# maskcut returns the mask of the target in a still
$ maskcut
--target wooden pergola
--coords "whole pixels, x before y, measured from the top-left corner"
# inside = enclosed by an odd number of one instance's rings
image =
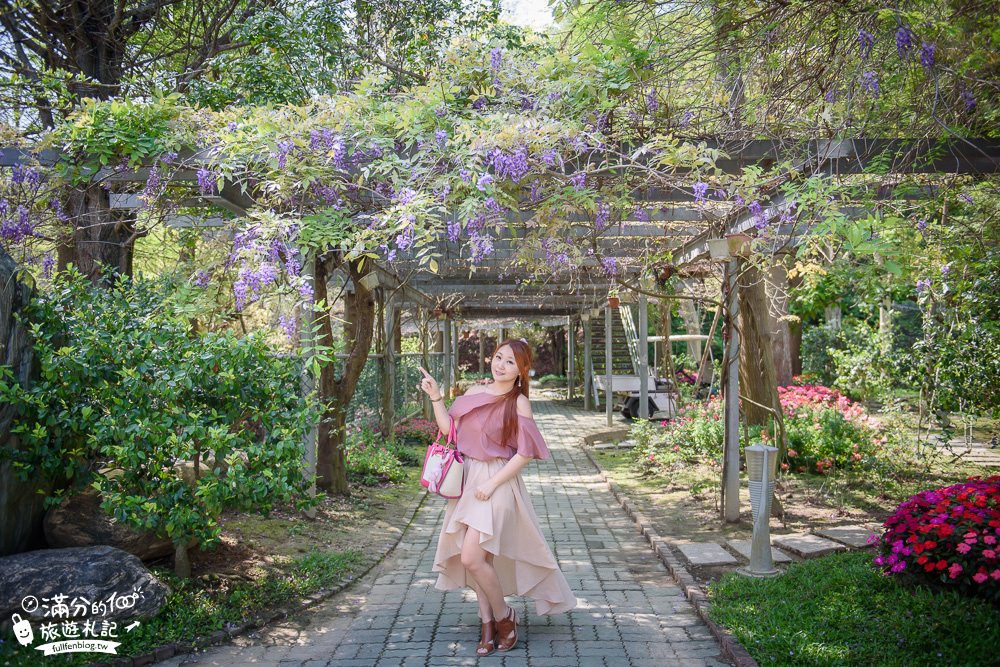
[[[387,293],[381,325],[387,342],[398,338],[402,309],[417,309],[425,318],[434,313],[442,339],[446,391],[455,385],[458,321],[470,327],[489,321],[536,321],[567,326],[569,392],[572,397],[577,323],[583,323],[585,359],[591,356],[591,321],[603,308],[605,327],[605,406],[609,427],[612,423],[611,372],[611,310],[605,298],[616,281],[602,270],[597,258],[587,258],[575,272],[558,272],[540,279],[519,271],[512,260],[535,212],[526,210],[511,213],[510,226],[493,237],[494,254],[474,265],[468,260],[464,244],[438,240],[433,244],[439,271],[430,273],[413,254],[401,253],[395,261],[375,267],[376,284]],[[690,139],[725,152],[715,165],[725,173],[737,173],[751,164],[766,167],[792,162],[800,173],[860,177],[870,173],[880,185],[875,197],[888,200],[902,198],[892,193],[892,180],[902,174],[954,174],[991,175],[1000,172],[1000,141],[983,139],[928,140],[878,139],[781,141],[753,140],[740,142]],[[643,220],[624,219],[604,230],[595,240],[600,256],[613,258],[621,269],[618,278],[638,282],[634,260],[651,251],[671,251],[675,267],[708,266],[710,240],[751,232],[757,219],[743,206],[700,203],[686,190],[647,188],[631,193],[634,203],[650,212]],[[729,336],[726,355],[725,519],[738,519],[738,381],[739,333],[734,321],[738,310],[735,282],[741,267],[738,255],[725,259],[721,281]],[[255,205],[253,199],[228,182],[216,196],[194,196],[180,202],[182,206],[213,208],[242,216]],[[763,214],[787,244],[808,232],[807,225],[778,224],[783,200],[777,196]],[[55,163],[55,153],[29,154],[20,149],[0,149],[0,168],[32,162]],[[638,295],[639,367],[647,367],[648,298]],[[96,173],[95,178],[115,182],[143,182],[149,177],[148,166],[122,174],[109,169]],[[196,220],[181,215],[167,220],[167,225],[212,227],[225,224],[219,216],[211,214]],[[175,181],[196,182],[197,155],[172,175]],[[609,156],[596,151],[567,164],[567,171],[609,160]],[[128,209],[138,207],[137,195],[113,194],[112,207]],[[593,379],[589,362],[584,369],[584,405],[589,409]],[[385,379],[383,400],[391,417],[394,387],[391,379]],[[647,383],[640,382],[640,417],[648,417]],[[385,349],[387,376],[392,374],[396,356],[392,344]],[[578,229],[580,243],[592,238],[593,230],[583,223]],[[586,223],[590,218],[569,214],[568,220]],[[857,214],[868,212],[859,206]]]

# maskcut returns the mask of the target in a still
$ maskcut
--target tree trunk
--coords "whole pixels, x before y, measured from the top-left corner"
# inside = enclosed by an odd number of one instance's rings
[[[336,374],[336,364],[328,363],[322,367],[319,382],[319,397],[322,403],[328,406],[319,427],[317,447],[317,487],[327,492],[343,495],[349,494],[346,471],[345,445],[347,410],[366,362],[372,341],[375,321],[375,301],[372,293],[361,284],[361,280],[370,270],[371,264],[362,260],[350,260],[346,266],[354,285],[354,293],[346,293],[344,335],[348,357],[344,361],[344,371],[338,378]],[[329,270],[325,262],[317,261],[314,291],[317,301],[326,301]],[[319,345],[332,345],[333,339],[328,303],[320,317]]]
[[[791,333],[788,318],[788,285],[787,270],[783,264],[779,261],[770,268],[770,283],[771,288],[769,297],[773,310],[768,312],[774,312],[778,317],[767,317],[772,337],[772,352],[775,364],[776,380],[778,386],[787,386],[791,384],[793,371]]]
[[[741,352],[740,367],[741,394],[751,400],[741,402],[748,424],[767,425],[776,416],[766,408],[776,409],[779,420],[781,413],[770,336],[768,307],[763,278],[759,270],[749,262],[745,262],[739,280]]]
[[[66,212],[75,228],[71,237],[67,234],[68,245],[60,245],[58,255],[61,271],[69,261],[96,286],[108,286],[113,278],[108,271],[121,275],[132,275],[135,232],[131,214],[125,210],[119,211],[111,209],[109,192],[99,185],[92,185],[85,188],[72,189],[66,198]]]
[[[685,330],[688,335],[699,335],[702,333],[701,328],[700,316],[693,301],[686,299],[679,299],[679,309],[685,325]],[[687,341],[687,354],[692,359],[694,364],[697,365],[702,357],[702,342],[697,340]]]
[[[660,328],[659,335],[663,337],[662,348],[662,353],[660,361],[661,367],[661,377],[667,378],[673,384],[676,380],[674,369],[674,363],[672,357],[672,344],[669,339],[671,332],[672,310],[672,302],[668,299],[664,298],[659,300],[658,305],[660,317]]]

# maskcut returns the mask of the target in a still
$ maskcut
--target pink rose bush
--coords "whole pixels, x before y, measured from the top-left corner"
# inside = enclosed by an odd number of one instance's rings
[[[1000,537],[1000,475],[984,479],[971,478],[966,482],[943,488],[921,492],[904,502],[883,524],[884,532],[876,541],[877,553],[874,562],[885,574],[905,576],[915,581],[952,587],[964,593],[1000,601],[1000,562],[998,544]]]

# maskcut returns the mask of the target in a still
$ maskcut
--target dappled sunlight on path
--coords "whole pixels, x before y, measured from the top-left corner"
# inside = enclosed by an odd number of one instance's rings
[[[341,595],[299,616],[238,639],[234,644],[212,647],[205,652],[172,658],[167,665],[327,665],[335,667],[474,665],[478,663],[530,667],[663,667],[674,665],[693,667],[728,664],[717,642],[621,509],[578,446],[584,436],[607,430],[605,414],[589,413],[544,400],[532,401],[538,424],[553,454],[551,459],[530,464],[523,474],[544,531],[578,600],[579,607],[566,615],[535,616],[532,600],[509,597],[522,620],[520,642],[513,651],[480,659],[474,654],[480,626],[472,593],[435,591],[432,559],[446,503],[433,495],[426,499],[394,553],[363,581]]]

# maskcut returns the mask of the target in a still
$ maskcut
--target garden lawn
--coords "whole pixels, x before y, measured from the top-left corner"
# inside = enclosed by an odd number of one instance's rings
[[[953,591],[940,592],[902,583],[879,573],[873,566],[870,552],[851,552],[790,565],[784,575],[771,579],[754,579],[731,573],[709,587],[710,617],[731,632],[760,664],[770,666],[857,665],[910,667],[920,665],[976,666],[995,665],[1000,657],[1000,612],[984,600],[962,597]]]

